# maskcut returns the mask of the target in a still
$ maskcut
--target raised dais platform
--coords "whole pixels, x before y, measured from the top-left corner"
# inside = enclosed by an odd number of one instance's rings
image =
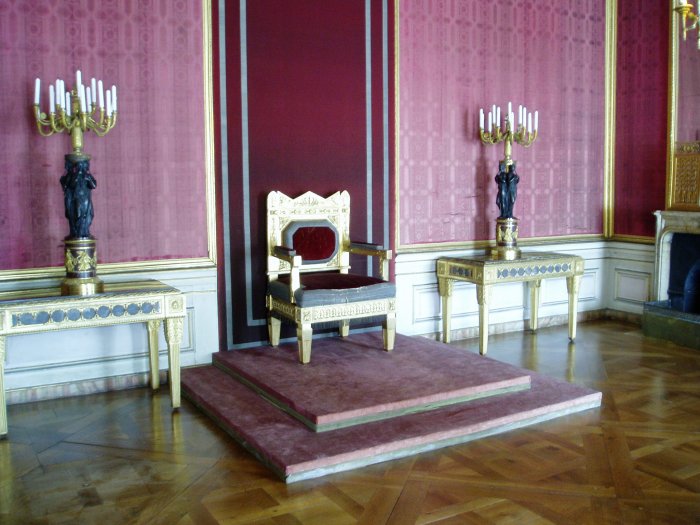
[[[463,361],[463,370],[494,366],[495,377],[529,377],[530,388],[471,400],[416,413],[408,413],[345,428],[315,432],[288,413],[276,406],[254,389],[214,366],[185,369],[182,374],[182,386],[185,396],[213,419],[230,435],[288,483],[316,477],[457,444],[600,406],[601,394],[587,388],[543,376],[423,338],[411,338],[398,336],[393,354],[397,360],[406,359],[410,365],[395,368],[404,371],[411,370],[412,353],[399,349],[415,345],[432,357],[419,366],[422,370],[404,378],[405,382],[415,381],[418,375],[424,375],[445,392],[459,391],[443,374],[456,353]],[[278,368],[269,371],[269,381],[262,381],[267,392],[280,387],[289,388],[290,377],[296,376],[307,400],[315,398],[328,400],[327,413],[350,412],[354,410],[382,412],[375,407],[368,408],[358,386],[380,378],[381,365],[373,366],[388,355],[382,349],[380,333],[352,335],[344,340],[336,338],[314,341],[317,349],[311,365],[301,365],[295,360],[288,365],[275,364]],[[323,370],[324,380],[313,381],[313,374],[320,372],[312,366],[328,350],[320,346],[357,345],[355,351],[368,359],[361,368],[354,370],[354,380],[348,369],[343,376]],[[296,357],[296,345],[286,345],[277,350],[267,347],[236,352],[260,352],[259,358],[272,357],[271,352],[291,353],[284,360]],[[342,410],[332,407],[332,399],[343,401]],[[391,384],[401,383],[397,372]],[[352,399],[360,404],[354,406],[344,401]],[[346,355],[340,350],[329,350],[342,356]],[[281,376],[288,376],[284,381],[278,381]]]
[[[215,366],[247,385],[274,404],[317,432],[346,427],[392,417],[425,411],[471,400],[530,388],[530,377],[524,370],[503,367],[501,363],[488,359],[465,359],[464,351],[428,340],[397,335],[394,351],[384,352],[376,334],[364,333],[348,338],[328,338],[315,341],[314,359],[308,365],[298,366],[296,347],[288,343],[277,348],[263,347],[214,354],[213,359]]]

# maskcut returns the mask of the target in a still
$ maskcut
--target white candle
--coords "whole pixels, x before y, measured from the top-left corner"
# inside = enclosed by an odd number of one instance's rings
[[[69,92],[65,92],[66,108],[65,106],[66,113],[69,117],[71,114],[72,109],[71,106],[72,106],[71,102],[71,96]]]
[[[96,81],[97,80],[93,77],[91,80],[91,94],[93,98],[93,103],[95,103],[97,98]]]
[[[111,91],[107,90],[106,94],[106,98],[107,118],[111,117],[112,112]]]
[[[484,131],[484,113],[483,108],[480,108],[480,130]]]
[[[54,85],[50,83],[49,90],[49,109],[51,114],[55,113],[55,98]]]
[[[98,83],[98,97],[99,105],[100,109],[104,109],[104,100],[103,83],[101,79]]]
[[[508,115],[510,116],[512,112],[512,104],[510,100],[508,103]]]
[[[80,87],[82,84],[82,75],[80,70],[77,70],[76,73],[76,87],[75,85],[76,91],[80,92]]]
[[[518,111],[519,109],[518,120],[518,125],[519,127],[522,123],[522,105],[519,105]]]
[[[86,113],[86,103],[85,86],[81,84],[80,83],[79,87],[80,111],[83,113]]]
[[[489,112],[488,117],[488,132],[491,133],[492,131],[493,119],[492,121],[493,115],[492,117],[492,112]]]
[[[528,124],[527,129],[528,133],[532,133],[532,113],[529,113],[528,116]]]
[[[501,127],[501,109],[499,105],[497,108],[497,110],[496,123],[497,127]]]
[[[34,103],[35,105],[39,105],[40,99],[40,79],[36,77],[35,84]]]
[[[114,112],[117,112],[117,89],[115,85],[112,85],[111,89],[112,93],[112,100]]]
[[[535,131],[539,130],[538,129],[538,111],[535,111],[534,128]]]
[[[92,92],[90,87],[86,87],[86,103],[87,111],[89,112],[91,111],[93,102],[92,97]]]

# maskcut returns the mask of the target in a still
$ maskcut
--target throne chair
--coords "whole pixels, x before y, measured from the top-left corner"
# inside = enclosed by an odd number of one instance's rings
[[[351,241],[349,235],[350,213],[350,194],[346,191],[340,191],[324,198],[310,191],[293,198],[274,190],[267,197],[267,272],[268,282],[266,299],[269,338],[272,346],[279,346],[281,319],[295,323],[297,330],[299,361],[304,364],[310,362],[313,330],[312,324],[338,322],[340,336],[348,337],[350,320],[383,317],[383,346],[386,351],[393,350],[395,335],[395,284],[388,281],[389,267],[392,252],[374,244]],[[378,257],[380,277],[350,273],[350,254]]]

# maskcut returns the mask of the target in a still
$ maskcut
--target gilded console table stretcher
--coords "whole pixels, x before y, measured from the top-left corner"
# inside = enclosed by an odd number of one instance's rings
[[[0,293],[0,439],[8,433],[4,381],[4,367],[7,336],[70,329],[88,328],[131,323],[146,323],[148,330],[150,381],[153,389],[159,388],[158,351],[158,330],[163,322],[168,351],[170,396],[173,408],[180,407],[180,346],[182,338],[184,318],[186,314],[184,295],[177,289],[154,280],[106,284],[104,293],[85,296],[61,296],[59,289],[42,289]]]
[[[581,277],[584,271],[584,260],[578,256],[547,252],[524,252],[519,259],[513,260],[495,259],[488,255],[459,258],[444,257],[437,260],[438,287],[442,302],[443,328],[443,341],[447,343],[450,339],[451,307],[451,298],[455,281],[462,281],[475,284],[479,309],[479,324],[480,354],[486,354],[488,341],[489,307],[492,285],[500,283],[517,282],[528,282],[530,291],[530,328],[537,331],[540,283],[542,279],[565,277],[567,281],[569,338],[573,341],[576,336],[577,303]]]

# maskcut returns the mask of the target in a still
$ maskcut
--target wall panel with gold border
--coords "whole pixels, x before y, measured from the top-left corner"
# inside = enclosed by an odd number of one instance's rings
[[[4,226],[0,242],[0,280],[8,281],[59,276],[63,274],[61,241],[68,234],[59,179],[63,169],[63,155],[70,150],[68,136],[39,137],[30,113],[34,77],[41,77],[45,84],[60,76],[70,83],[78,67],[86,77],[95,76],[118,86],[121,101],[118,125],[103,139],[87,133],[84,148],[92,156],[91,169],[98,182],[92,196],[96,214],[90,231],[98,240],[99,274],[213,267],[216,261],[212,84],[211,0],[168,3],[115,2],[95,4],[94,9],[82,9],[77,5],[52,2],[26,4],[20,1],[0,0],[3,13],[0,29],[11,44],[0,51],[3,74],[0,79],[0,93],[6,121],[14,123],[1,129],[4,146],[0,162],[4,174],[0,181],[0,193],[9,198],[0,199],[0,224]]]
[[[603,125],[606,107],[605,82],[606,3],[602,0],[586,2],[564,2],[553,12],[549,3],[523,2],[514,6],[470,1],[448,4],[427,4],[409,0],[400,1],[397,12],[397,181],[397,250],[402,251],[485,245],[494,237],[494,223],[497,216],[495,181],[498,159],[503,156],[502,147],[483,146],[478,139],[478,110],[495,102],[504,107],[509,100],[540,111],[540,137],[530,149],[513,147],[521,179],[515,213],[521,220],[521,238],[552,241],[603,236],[604,153],[605,131]],[[495,27],[509,27],[514,35],[523,35],[522,46],[512,46]]]

